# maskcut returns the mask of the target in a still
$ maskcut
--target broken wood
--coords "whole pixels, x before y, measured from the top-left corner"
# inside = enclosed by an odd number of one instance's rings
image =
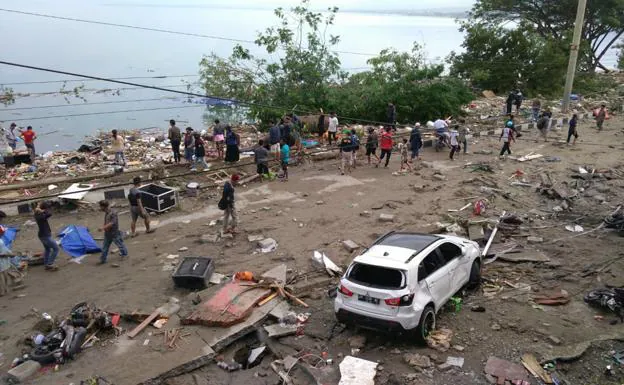
[[[266,298],[258,303],[259,308],[261,306],[262,306],[277,296],[279,294],[276,292],[274,292]]]
[[[160,316],[160,311],[161,310],[157,309],[149,315],[142,323],[137,326],[131,331],[127,333],[127,336],[131,339],[135,337],[140,333],[150,324],[158,317]]]
[[[535,377],[541,379],[544,383],[549,384],[553,383],[551,376],[547,373],[537,361],[535,357],[531,354],[528,353],[522,356],[522,363],[527,370]]]
[[[498,231],[498,226],[500,222],[500,218],[501,219],[506,215],[506,211],[503,211],[491,235],[482,252],[482,257],[485,257]]]

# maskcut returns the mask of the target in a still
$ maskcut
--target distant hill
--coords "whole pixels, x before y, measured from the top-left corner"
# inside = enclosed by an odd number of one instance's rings
[[[396,15],[419,16],[437,17],[458,18],[467,18],[470,9],[458,8],[423,9],[400,10],[398,9],[378,10],[364,9],[357,9],[341,9],[340,12],[345,13],[358,13],[379,14]]]

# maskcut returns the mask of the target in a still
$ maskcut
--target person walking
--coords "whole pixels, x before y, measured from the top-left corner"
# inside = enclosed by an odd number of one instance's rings
[[[53,238],[51,228],[48,220],[51,216],[50,209],[51,208],[50,203],[42,200],[34,210],[34,217],[38,227],[38,236],[44,248],[43,263],[44,261],[45,270],[50,271],[55,271],[59,268],[54,264],[59,253],[59,246]]]
[[[323,140],[325,133],[325,114],[322,108],[320,110],[320,114],[318,120],[317,128],[319,137],[319,140],[320,144],[323,144]]]
[[[282,171],[283,171],[282,178],[283,183],[288,181],[288,167],[290,156],[290,147],[285,138],[282,138],[281,143],[281,148],[280,155]]]
[[[181,133],[180,129],[176,125],[175,120],[170,120],[170,126],[168,132],[168,138],[170,141],[175,163],[180,163],[180,157]]]
[[[224,212],[222,234],[229,233],[235,234],[238,223],[238,217],[235,204],[235,191],[234,187],[241,177],[237,174],[233,174],[230,181],[226,181],[224,185],[221,201],[219,202],[219,206]]]
[[[575,145],[579,135],[578,134],[577,130],[578,120],[578,116],[577,114],[573,114],[573,115],[569,122],[569,127],[567,139],[567,144],[570,145],[570,140],[573,135],[574,139],[572,145]]]
[[[540,99],[534,99],[532,103],[532,116],[533,122],[537,122],[539,120],[539,116],[541,109],[541,103]]]
[[[345,171],[346,172],[350,173],[352,168],[353,156],[352,154],[353,150],[353,142],[352,137],[348,131],[344,131],[343,135],[339,144],[340,153],[341,157],[341,175],[345,175]]]
[[[24,141],[25,145],[29,152],[31,164],[35,162],[36,155],[34,142],[37,138],[36,134],[33,130],[32,126],[28,126],[26,131],[21,131],[20,136]]]
[[[150,218],[148,214],[143,205],[141,197],[141,192],[139,189],[141,182],[141,176],[136,176],[133,180],[133,187],[129,191],[128,196],[128,200],[130,205],[131,221],[131,237],[136,237],[136,224],[139,217],[143,219],[147,234],[154,232],[150,227]]]
[[[378,162],[376,166],[378,168],[382,161],[385,157],[385,168],[387,168],[389,163],[392,152],[393,144],[393,140],[391,132],[391,127],[386,127],[385,130],[381,136],[380,141],[381,154]]]
[[[546,143],[548,140],[548,133],[550,121],[550,115],[548,112],[544,112],[541,117],[539,121],[537,122],[536,126],[544,140]],[[537,139],[536,142],[538,141]]]
[[[100,210],[105,213],[104,225],[98,230],[104,232],[104,239],[102,249],[102,253],[98,265],[103,265],[107,263],[107,259],[110,247],[113,243],[118,247],[121,258],[124,259],[128,257],[128,252],[123,240],[122,235],[119,229],[118,216],[114,209],[110,208],[110,202],[103,200],[99,202]]]
[[[269,137],[270,151],[276,161],[280,159],[280,150],[281,134],[279,125],[275,124],[275,122],[271,121],[271,127],[269,130]]]
[[[217,152],[217,159],[222,160],[224,157],[224,151],[223,146],[224,148],[225,134],[225,124],[221,123],[219,119],[215,119],[214,123],[213,132],[213,139],[215,144],[215,148]]]
[[[378,136],[373,127],[368,127],[368,133],[366,145],[366,155],[368,160],[368,164],[371,165],[371,155],[379,162],[379,157],[375,154],[379,144]]]
[[[451,149],[449,157],[450,157],[450,160],[455,161],[454,157],[455,153],[459,151],[460,147],[458,137],[459,139],[459,133],[458,129],[459,127],[460,126],[456,125],[454,127],[450,129],[449,133],[450,137],[450,141]]]
[[[516,108],[516,113],[519,113],[522,103],[524,98],[522,92],[518,89],[516,89],[514,93],[514,104]]]
[[[195,153],[195,162],[193,167],[190,171],[196,171],[197,165],[201,165],[203,170],[207,170],[210,166],[206,162],[205,157],[206,153],[205,148],[205,144],[199,132],[194,133]]]
[[[411,162],[416,158],[420,160],[421,158],[419,154],[421,148],[423,144],[420,129],[420,123],[416,123],[415,127],[411,130],[410,136]]]
[[[360,139],[355,129],[351,129],[352,150],[352,168],[355,169],[357,165],[357,155],[360,149]]]
[[[501,132],[501,136],[499,137],[499,141],[503,140],[503,146],[500,153],[500,157],[503,157],[506,151],[508,155],[511,155],[510,145],[511,141],[515,141],[515,139],[513,135],[513,131],[510,124],[508,122]]]
[[[596,122],[598,131],[602,131],[604,122],[605,122],[607,115],[606,105],[602,103],[600,110],[597,112],[596,117]]]
[[[115,164],[121,166],[125,166],[126,164],[124,153],[125,147],[125,140],[122,135],[120,135],[116,129],[112,129],[112,150],[115,155]]]
[[[401,164],[399,172],[401,172],[405,169],[407,168],[410,172],[412,171],[412,167],[409,161],[408,153],[409,151],[408,139],[407,138],[403,138],[402,143],[399,144],[399,148],[401,157]]]
[[[396,131],[396,126],[397,116],[396,107],[394,103],[393,102],[389,102],[387,108],[386,117],[387,115],[387,121],[388,125],[392,128],[393,131]]]
[[[264,144],[264,140],[260,139],[258,142],[258,146],[254,149],[254,160],[257,167],[257,173],[261,176],[260,180],[262,181],[263,176],[269,174],[268,162],[269,158],[269,152],[266,148]]]
[[[507,99],[506,100],[506,114],[509,115],[512,113],[512,107],[515,100],[515,91],[511,91],[508,95]]]
[[[15,132],[16,127],[16,123],[11,123],[10,127],[8,132],[6,132],[6,138],[8,146],[9,146],[14,152],[17,146],[17,138]]]
[[[187,127],[184,137],[185,154],[184,152],[185,159],[189,165],[190,168],[193,168],[193,158],[195,151],[195,141],[193,133],[193,129],[191,127]]]
[[[225,162],[231,163],[238,162],[240,158],[239,148],[240,140],[239,136],[233,131],[232,127],[228,125],[226,128],[225,141],[226,145]]]
[[[469,133],[469,129],[467,128],[466,123],[464,119],[462,119],[458,122],[460,123],[458,130],[459,134],[459,136],[458,140],[460,147],[463,147],[463,153],[466,154],[468,153],[467,148],[467,137]]]
[[[332,143],[332,139],[335,143],[336,141],[336,136],[338,128],[339,122],[335,112],[331,112],[330,115],[329,123],[328,128],[328,140],[330,147]]]

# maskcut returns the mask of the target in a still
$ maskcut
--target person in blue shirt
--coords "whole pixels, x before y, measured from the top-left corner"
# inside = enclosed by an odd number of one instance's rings
[[[281,148],[281,166],[283,171],[282,180],[283,181],[288,181],[288,166],[290,155],[290,148],[285,138],[282,138],[281,143],[282,143]]]

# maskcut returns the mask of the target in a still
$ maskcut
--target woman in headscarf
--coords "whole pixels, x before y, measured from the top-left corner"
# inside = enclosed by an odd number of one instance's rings
[[[231,126],[229,124],[226,128],[226,132],[225,137],[226,147],[225,162],[238,162],[240,158],[239,148],[240,140],[239,136],[233,131]]]

